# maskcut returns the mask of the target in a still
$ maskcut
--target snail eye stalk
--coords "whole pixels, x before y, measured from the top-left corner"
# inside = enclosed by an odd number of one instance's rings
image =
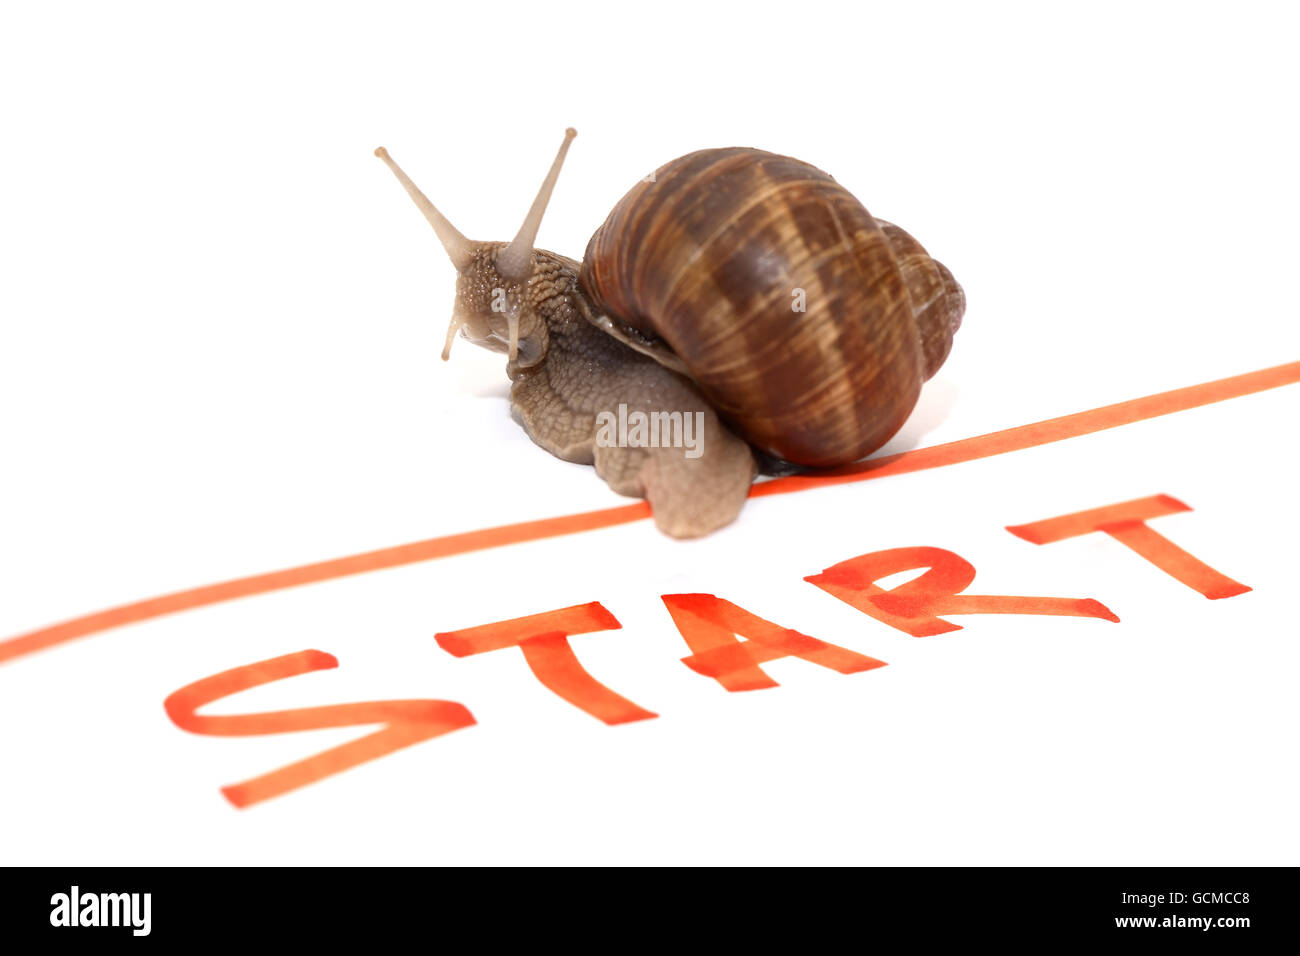
[[[433,228],[456,269],[460,272],[468,265],[472,258],[474,244],[459,232],[439,211],[390,156],[384,147],[380,147],[375,150],[375,155],[389,167]]]
[[[571,142],[577,134],[573,128],[568,128],[551,167],[518,233],[511,243],[497,254],[496,261],[497,270],[504,278],[515,281],[521,281],[527,278],[530,272],[533,247],[541,222]]]

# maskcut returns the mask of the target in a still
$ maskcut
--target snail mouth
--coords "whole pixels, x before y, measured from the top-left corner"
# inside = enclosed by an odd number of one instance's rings
[[[520,366],[527,367],[537,363],[541,356],[541,343],[532,336],[519,336],[517,324],[514,333],[516,353],[511,356],[511,324],[505,314],[493,313],[490,317],[477,314],[465,316],[459,322],[459,334],[473,344],[495,352],[505,354],[517,361]]]
[[[480,319],[479,333],[482,338],[476,343],[495,352],[509,352],[510,334],[505,315],[495,312],[491,317],[485,320]]]
[[[460,315],[455,321],[460,336],[468,340],[473,344],[493,350],[504,350],[504,345],[499,349],[495,343],[501,341],[491,326],[490,322],[482,316],[474,314]]]

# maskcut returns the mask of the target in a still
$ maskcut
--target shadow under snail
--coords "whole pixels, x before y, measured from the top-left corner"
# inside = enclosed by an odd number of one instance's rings
[[[674,159],[630,190],[591,238],[582,263],[532,246],[575,130],[569,129],[526,219],[510,243],[469,241],[449,223],[382,148],[376,149],[432,226],[459,274],[443,360],[457,334],[507,356],[512,414],[536,444],[566,461],[590,464],[617,493],[648,499],[658,528],[675,538],[703,535],[735,519],[757,472],[831,467],[859,460],[897,433],[918,400],[920,387],[945,360],[965,308],[964,294],[948,270],[902,229],[876,218],[831,176],[800,160],[750,148],[707,149]]]

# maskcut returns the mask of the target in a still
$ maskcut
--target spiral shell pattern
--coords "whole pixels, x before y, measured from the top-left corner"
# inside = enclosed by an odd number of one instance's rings
[[[696,151],[671,162],[627,193],[590,240],[579,278],[594,307],[620,324],[664,342],[683,362],[712,405],[749,443],[771,455],[808,466],[835,466],[865,457],[896,433],[915,406],[921,385],[945,359],[964,310],[964,295],[950,273],[902,229],[878,220],[829,174],[798,160],[746,147]]]

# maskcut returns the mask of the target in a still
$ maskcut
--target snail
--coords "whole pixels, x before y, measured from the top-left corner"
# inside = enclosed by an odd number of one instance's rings
[[[459,274],[443,360],[457,335],[507,356],[512,414],[535,443],[563,460],[591,464],[616,493],[648,499],[657,527],[673,537],[701,536],[733,521],[757,473],[842,465],[863,458],[893,437],[915,406],[922,385],[946,359],[965,307],[964,294],[948,270],[899,227],[875,218],[831,176],[800,160],[751,148],[707,149],[676,158],[633,186],[592,236],[581,263],[532,246],[575,131],[570,128],[520,230],[510,243],[468,241],[432,204],[382,147],[376,150],[429,221]]]

